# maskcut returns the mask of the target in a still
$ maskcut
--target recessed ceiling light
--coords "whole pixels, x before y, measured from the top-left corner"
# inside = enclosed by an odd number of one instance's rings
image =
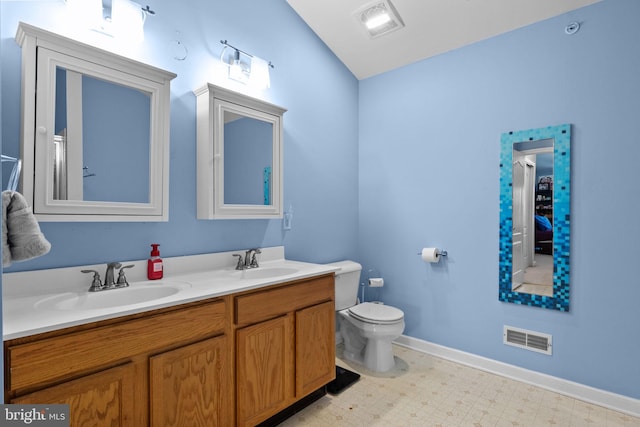
[[[372,3],[370,3],[355,11],[353,15],[364,27],[371,38],[375,38],[399,29],[404,27],[404,23],[398,14],[395,8],[389,0],[379,0]]]

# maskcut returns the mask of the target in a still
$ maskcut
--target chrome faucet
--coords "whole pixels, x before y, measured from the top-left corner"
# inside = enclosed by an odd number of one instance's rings
[[[258,268],[259,266],[258,262],[257,261],[256,255],[261,253],[260,249],[256,248],[252,249],[249,249],[249,250],[245,252],[245,259],[244,263],[246,269],[253,268]]]
[[[104,284],[101,280],[100,275],[96,270],[81,270],[82,273],[93,273],[93,277],[89,292],[94,292],[118,288],[127,287],[129,284],[125,276],[124,269],[134,267],[134,265],[121,266],[123,265],[118,262],[107,263]],[[115,277],[115,270],[120,268],[117,281],[117,283]]]
[[[246,250],[244,257],[240,254],[233,254],[233,256],[238,257],[237,264],[235,270],[242,270],[254,268],[258,268],[259,266],[256,256],[261,253],[260,249],[256,248]]]
[[[112,262],[107,264],[107,266],[105,274],[105,278],[103,287],[110,288],[115,286],[116,285],[114,269],[118,269],[122,266],[121,263],[117,262]]]

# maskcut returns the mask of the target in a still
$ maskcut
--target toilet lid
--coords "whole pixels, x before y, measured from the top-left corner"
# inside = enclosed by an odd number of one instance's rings
[[[359,319],[366,322],[383,323],[392,323],[403,319],[404,315],[403,311],[395,307],[379,304],[366,302],[364,303],[355,305],[349,309],[350,314]]]

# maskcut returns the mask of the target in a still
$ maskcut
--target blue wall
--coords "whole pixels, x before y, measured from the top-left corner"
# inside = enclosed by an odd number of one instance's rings
[[[42,229],[54,247],[48,256],[16,265],[11,269],[34,269],[147,257],[149,243],[159,241],[164,256],[189,254],[284,244],[288,258],[318,262],[354,258],[386,278],[381,299],[406,311],[407,335],[639,399],[640,342],[637,338],[639,288],[634,267],[638,253],[640,200],[633,173],[639,154],[640,71],[639,30],[634,19],[640,15],[640,4],[634,0],[611,0],[358,82],[282,0],[193,1],[188,4],[158,0],[149,4],[158,13],[146,21],[144,46],[137,58],[179,74],[172,83],[170,217],[169,223],[42,223]],[[220,38],[274,62],[272,88],[259,96],[289,109],[285,116],[285,205],[294,207],[293,229],[284,233],[279,220],[199,221],[195,219],[195,99],[191,90],[202,85],[220,54]],[[571,312],[565,313],[498,302],[498,164],[501,132],[563,123],[573,123]],[[2,132],[4,153],[17,156],[20,52],[13,39],[18,20],[62,32],[56,18],[63,6],[49,1],[0,2],[2,41]],[[502,345],[502,328],[503,324],[553,334],[553,356],[546,356]],[[449,258],[437,265],[424,264],[416,254],[423,246],[437,246],[449,250]],[[175,61],[167,48],[177,35],[190,51],[186,61]],[[573,36],[564,35],[565,24],[578,20],[583,28]]]
[[[637,160],[640,156],[640,51],[639,2],[632,0],[607,0],[601,3],[362,81],[360,85],[360,192],[359,255],[366,268],[376,268],[385,279],[381,299],[404,310],[407,335],[624,395],[640,399],[639,283],[636,270],[640,235]],[[498,302],[499,139],[502,132],[561,124],[573,123],[572,176],[571,312],[565,313]],[[553,334],[553,356],[548,356],[502,345],[503,324]],[[416,254],[424,246],[448,249],[449,257],[436,266],[424,263]],[[582,29],[572,37],[564,34],[565,25],[572,21],[582,22]]]

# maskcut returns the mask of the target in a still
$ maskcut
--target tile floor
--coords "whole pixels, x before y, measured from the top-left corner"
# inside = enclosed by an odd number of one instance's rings
[[[396,368],[386,375],[375,375],[341,359],[335,359],[338,365],[362,374],[360,380],[337,396],[327,395],[279,425],[283,427],[373,426],[396,427],[427,426],[514,427],[530,426],[539,427],[571,427],[575,426],[598,427],[640,427],[640,419],[568,397],[530,385],[395,345]]]

